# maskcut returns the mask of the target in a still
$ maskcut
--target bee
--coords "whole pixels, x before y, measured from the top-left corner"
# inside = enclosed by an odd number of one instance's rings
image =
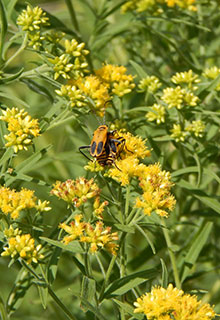
[[[109,166],[113,164],[119,169],[120,170],[117,166],[116,166],[115,161],[120,155],[122,151],[125,144],[125,139],[122,137],[115,137],[116,130],[112,131],[108,131],[108,126],[106,125],[101,125],[94,131],[92,140],[90,145],[88,146],[83,146],[79,147],[79,150],[87,159],[92,160],[81,150],[84,149],[89,149],[90,153],[90,155],[96,159],[99,164],[103,166],[107,165]]]

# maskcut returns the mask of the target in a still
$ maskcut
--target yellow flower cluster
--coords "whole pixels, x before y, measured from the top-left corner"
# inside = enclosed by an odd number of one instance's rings
[[[204,72],[203,71],[203,76],[209,79],[213,80],[215,79],[219,76],[220,72],[220,68],[216,67],[218,66],[214,66],[210,68],[206,68]],[[216,86],[215,90],[220,91],[220,83]]]
[[[172,129],[170,130],[172,134],[171,133],[171,137],[175,139],[176,142],[180,142],[178,141],[184,142],[186,137],[190,135],[190,133],[194,135],[195,137],[199,137],[199,138],[203,137],[205,130],[205,125],[203,121],[199,120],[196,120],[191,123],[190,123],[183,129],[182,129],[180,124],[174,124]]]
[[[71,79],[64,69],[64,78],[70,79],[68,82],[68,84],[62,85],[60,90],[56,90],[56,93],[61,96],[66,97],[69,101],[70,108],[76,106],[80,108],[87,106],[99,116],[103,117],[105,113],[105,110],[112,98],[112,95],[115,94],[121,97],[126,94],[130,92],[134,87],[133,79],[132,75],[125,75],[126,68],[122,66],[107,65],[102,68],[95,71],[95,75],[82,76],[81,74],[78,74],[78,77],[74,79]],[[74,66],[70,66],[67,60],[67,68],[74,68]],[[59,72],[63,72],[60,68]],[[56,79],[59,75],[57,73]]]
[[[52,208],[49,207],[49,203],[48,201],[44,201],[38,200],[36,196],[34,195],[34,191],[29,189],[23,188],[19,192],[13,189],[7,188],[2,186],[1,188],[0,186],[0,208],[3,213],[7,215],[10,214],[10,215],[12,219],[16,219],[18,218],[21,211],[24,210],[34,208],[38,211],[42,212],[43,211],[48,211]]]
[[[97,75],[110,90],[110,93],[112,90],[112,92],[120,97],[124,96],[126,94],[130,93],[135,86],[132,75],[127,75],[126,73],[127,69],[123,66],[116,66],[109,64],[108,65],[104,65],[102,68],[95,71],[96,77]]]
[[[42,28],[49,25],[48,21],[49,19],[40,7],[36,7],[32,8],[28,5],[26,9],[26,10],[21,11],[23,12],[18,16],[17,20],[17,24],[21,26],[23,31],[29,32],[28,33],[29,46],[31,46],[35,49],[37,50],[38,48],[42,46],[42,42],[45,38],[42,33]]]
[[[144,92],[148,91],[153,93],[157,91],[161,86],[162,84],[156,76],[147,76],[147,77],[140,80],[138,87],[140,90],[140,92]]]
[[[180,124],[174,124],[172,129],[170,130],[171,134],[171,137],[177,142],[184,142],[187,135],[187,132],[186,132],[182,129]]]
[[[200,139],[203,135],[205,130],[205,126],[204,122],[203,122],[200,120],[195,120],[197,121],[192,121],[192,123],[188,125],[185,129],[185,130],[190,132],[194,134],[196,137],[200,137]]]
[[[187,9],[192,11],[196,11],[197,9],[195,5],[196,0],[129,0],[124,3],[121,8],[123,13],[124,13],[128,11],[133,11],[140,12],[149,11],[154,14],[161,14],[163,11],[162,7],[159,5],[166,4],[168,8],[169,7],[173,7],[177,6],[183,9]]]
[[[65,79],[77,79],[80,77],[84,76],[85,75],[83,74],[88,72],[87,68],[88,64],[86,60],[86,55],[88,55],[89,51],[85,49],[84,50],[85,44],[86,43],[78,43],[74,38],[70,41],[66,39],[64,43],[64,49],[65,51],[59,56],[54,57],[56,58],[48,58],[48,61],[53,65],[54,75],[54,79],[56,80],[61,76]]]
[[[173,210],[176,202],[173,195],[171,195],[170,190],[173,184],[170,180],[170,172],[162,171],[159,164],[149,165],[141,164],[139,159],[143,159],[150,156],[150,152],[147,148],[144,141],[141,137],[135,136],[127,132],[120,131],[116,134],[116,138],[122,136],[125,140],[125,144],[120,153],[120,158],[116,159],[114,164],[104,175],[118,181],[123,186],[128,185],[133,178],[138,178],[140,181],[140,186],[142,190],[141,196],[136,199],[135,207],[143,209],[144,214],[149,215],[154,211],[161,216],[168,216],[167,210]]]
[[[35,245],[35,241],[31,236],[30,234],[21,234],[21,232],[18,228],[14,230],[11,225],[10,229],[6,229],[4,232],[6,238],[8,243],[7,244],[8,246],[3,248],[5,251],[1,253],[1,256],[11,256],[11,258],[15,259],[19,257],[23,259],[29,264],[33,262],[37,264],[38,260],[45,258],[44,257],[40,252],[40,251],[42,247],[40,244],[36,246]]]
[[[198,97],[193,94],[193,92],[189,92],[184,88],[180,88],[182,87],[178,86],[175,88],[169,87],[164,89],[163,92],[163,94],[161,98],[167,105],[169,110],[170,108],[176,107],[177,109],[181,109],[184,105],[189,106],[196,106],[199,99]]]
[[[16,154],[20,150],[27,149],[27,145],[32,144],[32,139],[40,135],[40,131],[37,119],[32,119],[28,113],[24,111],[24,109],[20,110],[17,108],[13,108],[11,109],[7,108],[6,110],[2,110],[2,116],[0,116],[0,119],[8,123],[8,130],[11,132],[3,137],[8,141],[5,146],[8,147],[13,147]]]
[[[61,199],[73,205],[78,208],[88,200],[95,197],[93,206],[94,210],[94,214],[97,218],[101,219],[104,208],[108,204],[107,200],[100,204],[100,193],[101,191],[96,183],[95,183],[93,178],[88,180],[83,177],[80,177],[74,181],[74,180],[69,179],[64,182],[57,181],[53,186],[51,193]]]
[[[64,237],[62,241],[66,244],[74,240],[78,240],[82,243],[88,243],[90,246],[90,252],[93,253],[97,252],[99,248],[104,248],[114,255],[116,255],[116,250],[118,249],[118,245],[112,242],[118,240],[118,236],[117,232],[111,233],[111,227],[104,228],[103,222],[97,221],[94,228],[90,223],[82,222],[82,215],[77,215],[72,222],[68,226],[64,223],[60,224],[60,228],[64,229],[69,235]]]
[[[184,320],[182,319],[191,320],[210,320],[215,318],[215,312],[212,307],[208,304],[202,304],[202,302],[197,300],[197,298],[194,294],[193,296],[186,294],[181,290],[174,288],[172,284],[169,284],[167,289],[160,287],[154,287],[149,294],[147,293],[141,297],[134,303],[135,307],[134,313],[144,313],[148,320]]]
[[[170,180],[170,173],[165,171],[161,171],[161,168],[159,164],[152,165],[146,166],[140,178],[140,187],[142,188],[143,192],[142,196],[137,198],[135,206],[138,208],[143,208],[144,214],[150,215],[152,211],[155,211],[158,215],[167,217],[168,214],[166,210],[172,211],[174,207],[176,202],[174,196],[170,194],[170,190],[173,184]]]
[[[154,104],[150,107],[150,111],[146,113],[145,117],[146,117],[148,121],[156,121],[157,124],[164,123],[165,121],[165,107],[160,104]]]

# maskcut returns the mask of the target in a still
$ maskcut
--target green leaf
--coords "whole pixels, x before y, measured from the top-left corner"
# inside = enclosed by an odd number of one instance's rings
[[[76,295],[72,292],[70,292],[78,298],[81,299],[81,300],[88,310],[93,313],[96,317],[97,319],[102,320],[107,320],[100,312],[97,307],[95,307],[88,302],[87,300],[82,297],[81,297],[78,295]]]
[[[84,252],[81,246],[80,245],[77,241],[74,241],[66,245],[63,243],[59,241],[50,239],[45,237],[40,237],[40,239],[52,245],[62,249],[62,250],[71,252],[72,253],[82,253]]]
[[[158,274],[158,269],[156,268],[154,269],[149,269],[139,272],[134,273],[128,276],[116,280],[109,285],[105,292],[103,296],[103,299],[107,299],[113,296],[118,295],[122,295],[130,290],[136,286],[157,276]]]
[[[191,195],[196,198],[207,206],[215,211],[220,214],[220,202],[218,201],[213,197],[198,189],[197,189],[192,185],[183,179],[176,183],[180,188],[183,188],[189,190]]]
[[[6,76],[8,77],[0,78],[0,84],[6,84],[18,78],[19,78],[19,77],[22,73],[24,69],[25,68],[21,68],[20,71],[17,72],[17,73],[10,75]]]
[[[54,101],[54,99],[50,92],[46,87],[39,84],[35,81],[31,79],[26,78],[22,78],[20,81],[24,83],[33,91],[40,95],[45,96],[52,104]]]
[[[81,302],[81,306],[86,313],[89,310],[86,303],[85,305],[83,301],[86,301],[92,305],[94,304],[94,299],[96,292],[96,284],[95,280],[87,277],[88,276],[83,276],[83,278],[81,288],[81,298],[82,298]]]
[[[53,251],[53,252],[48,264],[48,280],[49,284],[53,284],[54,280],[55,281],[58,268],[58,264],[60,257],[60,256],[62,252],[61,248],[56,247]]]
[[[212,91],[215,90],[216,86],[220,83],[220,73],[215,79],[211,81],[209,85],[201,91],[200,91],[199,95],[198,95],[201,100],[204,100],[207,95]]]
[[[48,145],[48,146],[36,152],[32,155],[20,163],[15,167],[15,176],[11,177],[11,175],[6,181],[6,185],[9,186],[12,182],[13,184],[14,180],[20,179],[19,175],[20,175],[22,179],[22,174],[23,174],[28,171],[33,169],[35,164],[40,160],[51,147],[51,145]]]
[[[128,233],[133,233],[135,232],[135,228],[132,226],[120,224],[114,224],[114,225],[118,230]]]
[[[7,302],[7,307],[6,307],[9,313],[11,313],[18,309],[23,301],[25,295],[32,284],[30,275],[23,267],[18,274],[14,283],[14,285],[8,297]]]
[[[7,148],[4,153],[0,160],[0,166],[1,166],[11,158],[13,154],[13,149],[11,148]]]
[[[162,281],[161,285],[164,289],[165,288],[168,286],[168,273],[165,262],[164,261],[161,257],[160,260],[162,268]]]
[[[86,270],[83,264],[74,256],[72,258],[75,264],[83,275],[87,275]]]
[[[28,104],[22,100],[18,98],[14,95],[12,95],[5,93],[1,91],[0,93],[0,97],[2,97],[13,101],[17,103],[17,104],[22,106],[28,109],[29,108],[31,107]]]
[[[134,61],[131,60],[129,61],[130,63],[133,67],[141,79],[144,78],[146,78],[148,75],[141,66]]]
[[[8,317],[4,302],[1,296],[0,297],[0,319],[3,320],[8,320]]]
[[[145,315],[141,314],[137,314],[132,311],[134,311],[134,307],[133,307],[129,304],[125,302],[123,302],[114,298],[115,299],[112,299],[115,303],[121,307],[124,311],[132,316],[136,319],[140,320],[144,319]]]
[[[41,285],[37,285],[38,290],[41,302],[42,305],[45,310],[47,307],[48,290],[48,288]]]
[[[198,232],[192,242],[192,244],[187,254],[184,259],[184,266],[183,273],[181,278],[181,282],[183,282],[190,273],[190,272],[194,265],[201,251],[208,239],[213,226],[213,222],[207,222]]]
[[[3,50],[4,42],[7,31],[8,25],[7,19],[6,12],[4,4],[2,0],[0,0],[0,57],[2,61],[3,59],[2,54]]]

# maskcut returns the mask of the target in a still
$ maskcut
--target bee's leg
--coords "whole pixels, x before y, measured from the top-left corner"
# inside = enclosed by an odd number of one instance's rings
[[[84,149],[88,149],[91,147],[89,146],[83,146],[79,147],[80,154],[81,152],[87,159],[91,161],[91,159],[81,150]]]

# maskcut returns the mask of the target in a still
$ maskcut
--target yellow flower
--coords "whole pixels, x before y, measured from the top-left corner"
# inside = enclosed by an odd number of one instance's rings
[[[69,104],[71,108],[75,107],[75,106],[80,108],[86,105],[86,99],[82,91],[75,86],[73,85],[62,85],[60,90],[55,90],[56,93],[61,96],[65,97],[69,100]]]
[[[80,89],[83,94],[94,101],[94,104],[89,104],[90,108],[95,111],[98,115],[102,117],[104,115],[106,107],[108,106],[108,102],[112,99],[111,98],[108,91],[108,86],[105,82],[104,84],[101,79],[95,76],[91,75],[83,78],[80,78],[76,81],[73,83],[77,86],[76,87]]]
[[[160,287],[154,287],[149,294],[147,293],[141,297],[140,296],[134,304],[135,308],[133,313],[144,313],[148,320],[184,320],[182,319],[191,320],[210,320],[215,317],[215,313],[212,307],[208,304],[202,304],[202,302],[197,300],[197,297],[186,294],[181,290],[174,288],[172,284],[169,284],[167,289]]]
[[[54,68],[54,79],[56,80],[61,76],[65,79],[70,79],[70,73],[73,69],[74,67],[73,63],[70,62],[70,56],[66,54],[62,54],[61,56],[56,56],[53,60],[52,58],[48,58],[48,61],[54,65],[53,70]]]
[[[125,74],[127,70],[124,66],[116,66],[108,64],[108,65],[103,66],[102,68],[95,71],[96,76],[100,78],[107,86],[109,89],[110,85],[113,93],[121,97],[126,94],[132,91],[132,90],[135,86],[132,75],[127,75]]]
[[[103,222],[99,221],[95,223],[97,224],[96,225],[94,229],[91,224],[87,223],[85,229],[85,233],[86,235],[80,237],[80,242],[85,242],[90,244],[90,252],[93,253],[97,252],[98,248],[105,248],[111,253],[116,256],[116,251],[118,247],[118,245],[112,242],[118,240],[118,236],[117,232],[111,233],[111,227],[108,227],[104,228],[103,226]]]
[[[103,201],[105,202],[100,203],[100,198],[98,195],[95,199],[93,206],[94,209],[94,213],[95,217],[99,218],[97,219],[102,219],[102,217],[103,219],[102,214],[104,210],[104,207],[108,205],[108,201]]]
[[[188,92],[184,89],[182,89],[183,96],[183,100],[185,104],[185,105],[190,106],[196,106],[198,101],[199,101],[199,98],[192,93],[193,92]]]
[[[44,256],[39,252],[43,246],[39,245],[35,246],[35,241],[33,238],[32,239],[30,234],[24,234],[22,235],[20,230],[16,229],[14,231],[14,235],[11,226],[9,231],[7,228],[4,233],[7,238],[8,242],[8,247],[4,247],[4,252],[0,254],[3,256],[10,256],[14,259],[20,256],[23,259],[29,264],[33,262],[37,263],[40,258],[41,260]]]
[[[173,88],[169,87],[163,90],[163,94],[161,98],[163,101],[167,103],[168,107],[168,109],[175,107],[178,109],[182,108],[183,96],[183,89],[179,86],[175,87],[177,88]]]
[[[181,128],[180,124],[174,124],[172,129],[170,131],[172,132],[171,136],[174,140],[175,139],[176,142],[180,142],[181,140],[181,142],[185,141],[185,137],[187,136],[187,132],[183,131]]]
[[[147,77],[141,80],[138,86],[141,92],[147,91],[148,90],[153,93],[159,89],[162,85],[162,84],[156,76],[147,76]]]
[[[165,171],[161,171],[161,166],[158,164],[151,165],[145,166],[140,177],[140,186],[143,191],[142,195],[136,199],[135,207],[142,208],[145,215],[150,215],[152,211],[155,211],[158,215],[167,217],[168,214],[166,210],[172,211],[174,207],[176,202],[174,196],[170,194],[170,190],[173,185],[170,179],[170,173]]]
[[[66,53],[71,55],[75,57],[81,57],[84,61],[85,59],[84,55],[85,56],[89,54],[89,51],[85,49],[84,50],[85,44],[86,43],[79,43],[74,39],[73,39],[70,41],[66,39],[64,44]]]
[[[104,166],[100,165],[97,161],[89,161],[87,165],[83,167],[85,168],[83,169],[93,172],[97,172],[102,171],[104,170]]]
[[[147,139],[143,140],[140,136],[135,136],[133,135],[129,132],[124,132],[124,130],[121,130],[117,132],[114,135],[116,139],[119,137],[123,137],[125,140],[125,145],[123,149],[123,154],[120,154],[120,157],[124,159],[126,157],[130,157],[130,156],[142,159],[151,155],[150,151],[145,144]]]
[[[50,207],[48,207],[49,202],[47,201],[41,202],[39,199],[37,203],[36,204],[37,199],[34,194],[34,191],[23,188],[18,192],[13,189],[8,188],[4,187],[0,187],[0,208],[3,213],[7,215],[10,214],[11,218],[13,219],[17,219],[21,210],[35,208],[40,211],[46,211],[50,210]]]
[[[49,18],[46,17],[46,12],[42,12],[44,11],[39,7],[37,6],[32,9],[29,5],[28,5],[25,11],[24,9],[21,14],[18,16],[17,23],[18,25],[22,26],[22,30],[25,31],[31,31],[39,30],[42,26],[46,26],[50,24],[48,22]]]
[[[8,147],[13,147],[16,154],[20,150],[27,150],[27,145],[31,144],[33,137],[40,135],[40,131],[37,119],[32,119],[28,113],[24,111],[24,109],[20,110],[17,108],[13,108],[11,109],[7,108],[6,110],[2,110],[2,116],[0,116],[0,119],[8,123],[8,130],[11,132],[3,137],[8,141],[5,146]]]
[[[185,129],[187,131],[194,133],[195,136],[198,137],[202,137],[204,135],[205,127],[205,123],[200,120],[195,120],[197,121],[192,121],[192,123],[188,125]]]
[[[144,164],[139,164],[139,163],[138,159],[132,156],[131,156],[121,160],[116,160],[115,163],[117,167],[110,168],[106,174],[104,175],[110,177],[117,181],[121,183],[122,186],[128,185],[130,183],[130,179],[134,177],[141,176],[144,169]]]
[[[198,77],[198,75],[193,74],[193,71],[191,69],[188,71],[177,73],[171,78],[171,81],[176,84],[180,84],[184,83],[187,84],[189,89],[195,90],[198,88],[192,85],[199,83],[201,81]]]
[[[220,73],[220,68],[219,68],[215,66],[214,67],[208,68],[206,68],[203,74],[203,76],[205,76],[206,77],[215,80],[213,79],[217,78]],[[220,91],[220,83],[216,86],[215,90]]]
[[[154,104],[154,105],[150,107],[152,111],[147,112],[145,116],[146,117],[148,121],[156,121],[157,124],[164,123],[165,121],[165,107],[159,104]]]
[[[50,193],[65,201],[69,203],[74,204],[75,207],[79,207],[89,199],[97,196],[100,194],[100,190],[98,187],[93,178],[89,180],[85,179],[84,177],[80,177],[74,181],[74,180],[69,179],[64,182],[57,181],[53,186],[53,188]]]
[[[82,218],[82,217],[81,213],[80,215],[77,215],[74,217],[74,221],[71,222],[69,226],[64,223],[62,223],[58,226],[67,232],[67,233],[71,235],[68,236],[65,236],[62,241],[63,242],[66,244],[76,239],[82,235],[84,230],[85,230],[86,223],[85,222],[81,222]]]

